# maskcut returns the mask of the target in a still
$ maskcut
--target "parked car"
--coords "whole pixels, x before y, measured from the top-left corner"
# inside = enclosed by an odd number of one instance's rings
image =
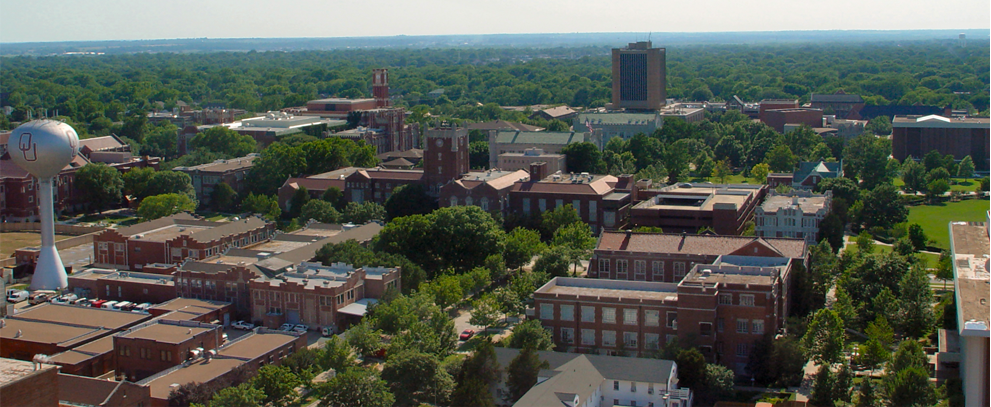
[[[44,290],[40,290],[32,293],[29,297],[29,305],[35,305],[50,301],[57,293],[53,291]]]
[[[466,329],[460,334],[459,338],[460,340],[465,341],[469,339],[475,335],[476,331],[471,329]]]
[[[329,337],[334,335],[336,330],[335,328],[331,327],[324,327],[322,328],[321,329],[321,335],[325,337]]]
[[[116,310],[125,310],[126,307],[128,307],[133,304],[132,303],[128,301],[120,301],[115,304],[114,303],[113,309]]]
[[[153,304],[145,302],[147,303],[143,303],[135,305],[131,311],[131,312],[138,313],[142,313],[147,314],[149,309],[152,305]]]
[[[90,305],[94,308],[102,308],[103,304],[104,304],[109,301],[105,300],[97,299],[94,299],[91,303]]]
[[[306,325],[298,324],[293,327],[292,331],[305,335],[308,331],[308,326]]]
[[[288,332],[293,330],[294,326],[293,324],[285,323],[287,324],[282,324],[279,329],[279,330]]]
[[[25,301],[29,299],[30,294],[27,290],[7,289],[7,301],[13,303],[17,303]]]
[[[104,309],[115,309],[118,302],[119,301],[107,301],[102,304],[101,308]]]
[[[255,327],[255,325],[251,323],[244,321],[236,321],[230,326],[234,329],[245,330],[253,330]]]
[[[68,305],[70,304],[78,298],[78,296],[74,294],[68,293],[69,294],[64,294],[51,299],[51,303],[55,304]]]
[[[72,301],[72,305],[79,306],[89,307],[92,306],[92,300],[84,297],[85,298],[80,298],[73,302]]]

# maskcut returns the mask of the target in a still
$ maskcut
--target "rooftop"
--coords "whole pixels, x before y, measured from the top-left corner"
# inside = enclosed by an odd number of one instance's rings
[[[685,234],[604,231],[600,237],[595,251],[622,251],[646,253],[701,255],[728,255],[740,252],[745,248],[761,245],[780,253],[782,257],[793,258],[805,258],[807,244],[803,239],[791,238],[765,238],[729,235],[707,235]]]
[[[171,321],[167,320],[158,320],[137,326],[126,331],[115,335],[122,338],[137,339],[176,344],[181,343],[202,333],[210,331],[216,331],[220,329],[221,325],[214,325],[198,323],[191,323],[187,322],[183,323]]]
[[[192,172],[211,172],[222,173],[235,170],[251,168],[253,165],[253,161],[260,155],[256,154],[249,154],[248,156],[232,159],[224,159],[213,161],[214,162],[188,167],[178,167],[174,168],[175,171]]]
[[[307,103],[321,103],[344,104],[352,104],[372,102],[376,100],[372,98],[360,99],[334,98],[325,98],[323,99],[312,100]]]
[[[860,95],[850,94],[818,94],[812,93],[810,100],[811,103],[864,103],[863,99]]]
[[[104,337],[80,346],[74,348],[68,351],[51,356],[50,362],[62,365],[73,365],[97,357],[101,356],[114,350],[113,341],[113,336],[109,335]]]
[[[983,222],[953,222],[949,223],[953,261],[955,294],[958,306],[957,315],[960,335],[991,337],[991,321],[989,321],[989,297],[991,277],[989,264],[991,255],[991,243],[989,243],[988,224]]]
[[[677,283],[671,283],[581,278],[556,277],[535,291],[535,293],[554,295],[583,296],[594,296],[610,298],[649,300],[673,300],[677,298]]]
[[[467,127],[470,130],[480,130],[484,131],[491,130],[509,130],[532,131],[538,131],[543,130],[543,128],[526,124],[515,122],[510,122],[503,120],[496,120],[494,121],[475,123],[468,124]]]
[[[8,340],[15,339],[19,341],[47,344],[52,344],[63,347],[71,347],[110,334],[111,330],[102,328],[76,325],[72,325],[7,318],[0,323],[0,337]]]
[[[731,205],[735,208],[739,208],[761,190],[764,185],[735,184],[685,183],[681,183],[661,188],[659,193],[651,198],[637,204],[634,208],[643,209],[671,209],[709,211],[713,210],[717,205]]]
[[[171,277],[159,274],[115,270],[111,269],[91,268],[82,270],[71,275],[73,279],[94,280],[110,280],[127,281],[145,283],[155,282],[161,285],[173,287],[174,283]]]
[[[610,112],[591,112],[589,113],[580,113],[577,117],[574,122],[576,126],[582,126],[582,130],[586,128],[586,123],[591,124],[593,129],[598,125],[657,125],[660,120],[659,115],[655,113]]]
[[[893,116],[892,125],[895,128],[987,128],[991,127],[991,118],[983,117],[967,117],[963,118],[957,117],[949,118],[934,114],[925,116]]]
[[[460,179],[454,182],[459,183],[467,188],[473,188],[484,183],[486,183],[498,190],[512,186],[515,182],[529,178],[528,172],[522,170],[512,171],[507,171],[493,170],[484,172],[471,172],[467,173]]]
[[[550,132],[544,131],[534,132],[512,131],[499,131],[496,136],[496,143],[501,144],[549,144],[564,145],[588,141],[587,133],[577,132]]]
[[[151,307],[150,310],[160,310],[169,311],[194,309],[199,310],[205,310],[204,314],[210,311],[220,309],[231,304],[225,302],[179,297]]]
[[[0,358],[0,387],[10,384],[37,373],[32,362],[18,360],[5,358]],[[42,371],[57,368],[53,365],[42,365]]]
[[[517,182],[512,189],[517,192],[549,193],[570,194],[582,194],[605,195],[613,191],[618,182],[618,178],[611,175],[589,174],[552,174],[541,180],[525,182]]]
[[[709,265],[697,264],[683,279],[682,284],[727,284],[742,285],[746,284],[763,285],[773,285],[781,275],[786,273],[788,266],[788,259],[781,258],[773,259],[777,262],[764,264],[756,263],[749,263],[745,260],[737,262],[742,264],[730,264],[734,261]]]
[[[771,195],[767,197],[761,207],[765,213],[776,212],[783,209],[797,209],[807,214],[815,214],[826,207],[828,197],[826,195],[814,194],[807,194],[811,196],[803,196],[794,194],[782,195],[777,195],[772,191]]]
[[[112,330],[127,327],[149,318],[147,315],[129,312],[95,308],[45,303],[22,310],[13,316],[8,316],[8,323],[15,319],[60,325],[110,329]]]

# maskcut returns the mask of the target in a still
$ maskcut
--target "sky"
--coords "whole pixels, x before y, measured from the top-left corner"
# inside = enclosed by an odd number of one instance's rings
[[[497,0],[302,0],[279,2],[255,0],[169,0],[165,1],[101,0],[66,1],[62,0],[0,0],[0,42],[28,42],[211,38],[265,38],[526,33],[661,32],[716,32],[739,31],[973,29],[991,29],[991,3],[987,0],[791,0]]]

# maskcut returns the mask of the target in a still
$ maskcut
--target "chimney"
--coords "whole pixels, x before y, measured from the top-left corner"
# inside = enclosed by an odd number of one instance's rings
[[[543,179],[548,176],[548,164],[545,162],[535,162],[530,164],[530,175],[531,181],[538,181]]]
[[[948,105],[943,109],[943,116],[947,118],[952,118],[952,106]]]

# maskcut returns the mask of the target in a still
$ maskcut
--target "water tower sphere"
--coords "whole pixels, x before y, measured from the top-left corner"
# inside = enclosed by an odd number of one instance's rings
[[[39,179],[46,179],[56,176],[78,153],[79,140],[76,131],[70,126],[62,122],[51,120],[36,120],[19,125],[10,136],[8,144],[8,151],[14,163]]]

